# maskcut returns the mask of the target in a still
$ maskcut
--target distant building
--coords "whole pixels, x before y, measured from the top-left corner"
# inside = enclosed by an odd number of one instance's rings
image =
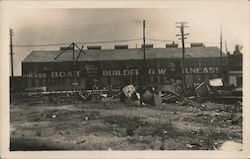
[[[228,70],[229,81],[229,85],[232,85],[238,87],[242,87],[243,78],[242,73],[243,56],[243,55],[240,51],[239,45],[236,45],[235,47],[235,51],[231,54],[228,55],[228,66],[229,72]]]
[[[32,51],[22,62],[22,76],[25,80],[25,88],[46,86],[48,91],[53,90],[68,90],[72,89],[73,75],[75,75],[79,89],[92,89],[94,86],[100,88],[111,86],[115,88],[121,87],[122,82],[126,81],[136,86],[138,86],[141,73],[143,54],[143,48],[130,48],[126,45],[119,45],[112,49],[101,49],[101,46],[95,47],[93,46],[83,52],[87,54],[81,54],[73,69],[72,54],[72,50],[66,50],[60,57],[55,60],[54,58],[59,54],[58,51]],[[220,77],[220,51],[218,47],[207,47],[194,45],[194,47],[186,48],[186,58],[185,62],[186,68],[182,71],[182,48],[178,48],[175,43],[171,45],[166,45],[166,48],[153,48],[153,45],[146,45],[145,77],[144,82],[148,86],[161,85],[168,82],[170,79],[181,80],[183,72],[185,72],[187,83],[192,83],[210,79]],[[228,70],[228,57],[223,53],[222,62],[222,73],[223,77],[226,77]],[[77,57],[79,51],[75,50]]]

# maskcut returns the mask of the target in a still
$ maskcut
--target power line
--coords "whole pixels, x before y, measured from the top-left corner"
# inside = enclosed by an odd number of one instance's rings
[[[31,45],[21,44],[13,45],[13,47],[34,47],[47,46],[58,46],[63,45],[67,45],[70,43],[57,43],[53,44],[37,44]]]
[[[106,41],[96,41],[88,42],[84,42],[84,44],[88,44],[101,43],[115,43],[122,42],[135,41],[142,40],[142,38],[136,38],[134,39],[130,39],[120,40]]]
[[[72,29],[72,27],[81,27],[79,28],[86,27],[108,27],[117,26],[121,26],[133,24],[138,25],[139,23],[135,21],[129,21],[131,22],[127,21],[129,22],[110,23],[89,23],[87,26],[85,23],[83,24],[84,23],[80,24],[82,23],[75,25],[65,25],[53,26],[55,25],[51,26],[45,26],[48,28],[63,28],[61,29],[66,28]]]
[[[142,38],[136,38],[132,39],[117,40],[105,41],[96,41],[80,42],[75,42],[75,44],[97,44],[114,43],[124,42],[133,41],[138,41],[144,39]],[[52,46],[59,46],[70,45],[70,43],[55,43],[51,44],[34,44],[30,45],[26,44],[17,44],[12,46],[15,47],[41,47],[46,46],[44,47],[49,46],[47,47]],[[151,41],[168,42],[172,42],[179,43],[179,41],[164,39],[147,38],[145,39]],[[220,42],[207,42],[204,44],[220,44]],[[234,45],[239,43],[233,43],[227,42],[228,45]],[[185,41],[185,43],[192,44],[190,43],[194,43],[196,42],[189,41]]]
[[[135,41],[143,39],[141,38],[136,38],[134,39],[130,39],[120,40],[104,41],[97,41],[81,42],[75,42],[75,44],[92,44],[107,43],[117,43],[122,42]],[[15,47],[33,47],[48,46],[59,46],[64,45],[68,45],[71,43],[57,43],[53,44],[38,44],[28,45],[22,44],[12,45]]]
[[[75,25],[57,26],[45,26],[42,28],[48,29],[50,33],[58,33],[65,32],[69,30],[76,29],[82,29],[95,28],[96,31],[95,32],[99,31],[108,30],[127,30],[131,28],[135,29],[139,29],[140,28],[136,27],[138,25],[130,25],[131,23],[126,23],[114,24],[110,23],[112,24],[102,26],[97,24],[98,25],[93,24],[81,26],[82,25]],[[40,35],[40,33],[39,32],[35,32],[31,33],[29,31],[29,34],[24,36],[36,35]],[[136,24],[136,23],[132,23],[134,24]]]
[[[167,42],[174,42],[178,43],[179,41],[164,39],[160,39],[146,38],[146,40],[154,41]],[[191,44],[192,43],[199,43],[196,41],[185,41],[185,43]],[[204,44],[218,44],[221,42],[207,42]],[[234,45],[237,43],[230,43],[228,44]]]
[[[146,38],[146,40],[152,41],[167,42],[172,42],[179,43],[179,41],[164,39],[158,39]],[[219,46],[220,42],[206,42],[203,44],[218,44]],[[196,41],[185,41],[185,43],[189,44],[196,43],[200,43]],[[235,45],[239,43],[234,42],[236,43],[231,43],[233,42],[229,43],[231,42],[227,42],[227,45]]]
[[[172,40],[159,39],[156,39],[148,38],[146,39],[152,41],[157,41],[168,42],[172,42],[174,41]],[[175,41],[173,42],[178,42],[179,41]]]

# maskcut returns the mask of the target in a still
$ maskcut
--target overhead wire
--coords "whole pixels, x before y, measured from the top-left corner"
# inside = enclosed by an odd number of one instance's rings
[[[122,42],[135,41],[143,39],[141,38],[133,38],[135,39],[130,39],[118,40],[102,41],[93,41],[83,42],[85,41],[81,42],[74,42],[77,44],[94,44],[109,43],[117,43]],[[71,43],[55,43],[53,44],[35,44],[31,45],[19,44],[13,45],[13,47],[34,47],[49,46],[57,46],[68,45]]]
[[[134,38],[130,39],[116,40],[100,41],[90,41],[74,42],[77,44],[99,44],[116,43],[123,42],[138,41],[144,39],[142,38]],[[67,43],[61,43],[39,44],[30,44],[32,45],[24,44],[16,44],[12,46],[14,47],[44,47],[48,46],[46,47],[53,46],[61,46],[68,45],[71,43],[69,42]],[[181,42],[176,40],[160,39],[150,38],[146,38],[146,40],[150,41],[167,42],[171,42],[178,43]],[[219,42],[207,42],[204,44],[219,44]],[[185,43],[196,43],[198,42],[187,41]],[[234,45],[237,43],[227,43],[230,45]]]
[[[91,25],[91,23],[86,25],[87,24],[81,25],[82,24],[78,25],[80,24],[74,25],[68,25],[52,26],[42,26],[40,27],[49,29],[51,28],[55,30],[63,30],[68,29],[81,28],[85,29],[83,28],[101,28],[101,29],[105,28],[109,28],[124,27],[132,26],[131,24],[135,24],[133,25],[134,28],[137,24],[139,27],[139,23],[134,22],[132,23],[111,23],[101,24],[95,23],[97,24],[92,23]]]
[[[116,40],[104,41],[93,41],[83,42],[85,41],[81,42],[74,42],[77,44],[100,44],[115,43],[124,42],[135,41],[142,40],[142,38],[135,38],[133,39]],[[33,45],[19,44],[13,45],[13,47],[41,47],[58,46],[63,46],[71,44],[69,43],[55,43],[53,44],[31,44]],[[166,42],[170,42],[179,43],[180,41],[173,40],[159,39],[147,38],[145,39],[151,41]],[[208,43],[204,43],[207,44],[219,44],[219,42],[206,42]],[[188,42],[184,42],[187,43],[198,43],[196,42],[186,41]],[[237,43],[227,43],[230,45],[234,45]]]
[[[87,26],[84,22],[84,24],[70,25],[64,25],[52,26],[48,26],[46,27],[57,28],[69,28],[71,29],[73,27],[79,27],[83,28],[81,27],[97,26],[108,27],[113,26],[117,26],[121,25],[122,26],[130,24],[139,24],[138,22],[134,22],[130,21],[132,22],[124,22],[120,23],[122,22],[116,23],[88,23],[88,24]],[[81,26],[82,25],[84,26]]]

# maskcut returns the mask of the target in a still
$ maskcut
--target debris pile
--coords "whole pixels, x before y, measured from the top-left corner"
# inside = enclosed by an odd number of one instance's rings
[[[137,92],[134,86],[130,84],[126,86],[122,89],[121,96],[121,101],[124,102],[126,98],[131,98],[134,100],[142,100],[146,104],[152,105],[159,106],[163,103],[181,102],[181,105],[185,105],[191,103],[186,99],[191,100],[196,100],[200,102],[206,100],[214,101],[219,102],[229,103],[241,101],[242,97],[240,91],[240,89],[224,87],[222,78],[216,78],[206,81],[200,83],[196,83],[187,85],[183,85],[179,82],[170,82],[159,87],[150,86],[143,90],[142,99],[140,99],[140,95]],[[205,105],[200,105],[201,109],[209,109],[209,106]]]

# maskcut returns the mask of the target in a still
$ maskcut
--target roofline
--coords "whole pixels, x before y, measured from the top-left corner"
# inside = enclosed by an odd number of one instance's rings
[[[22,63],[42,63],[63,62],[72,62],[72,60],[59,61],[55,60],[54,61],[38,62],[29,62],[31,61],[26,62],[26,59],[28,59],[30,55],[34,52],[58,52],[59,55],[60,50],[32,50],[22,61]],[[94,52],[111,51],[121,51],[132,50],[136,50],[143,51],[143,48],[135,48],[121,49],[117,49],[113,48],[111,49],[89,50],[87,49],[82,51],[90,52],[88,53]],[[116,60],[81,60],[78,62],[91,62],[108,61],[119,61],[136,60],[141,60],[144,58],[140,58],[138,59],[134,59]],[[181,47],[175,48],[168,48],[164,47],[162,48],[146,48],[146,50],[155,50],[159,49],[174,50],[179,50],[183,49]],[[207,49],[211,48],[215,48],[219,50],[219,47],[215,46],[210,46],[206,47],[188,47],[184,49],[199,49],[203,48]],[[162,59],[183,59],[180,57],[173,57],[171,58],[147,58],[151,60]],[[193,58],[216,58],[217,56],[212,56],[210,57],[190,57]],[[224,52],[222,52],[222,56],[225,57],[227,57],[227,54]],[[79,50],[76,50],[74,51],[79,52]],[[71,50],[67,50],[67,54],[69,51]],[[220,57],[219,54],[218,55],[218,57]],[[191,58],[189,57],[188,57],[186,58]]]
[[[106,50],[104,51],[113,50],[130,50],[134,49],[143,50],[143,48],[131,48],[123,49],[107,48],[101,48],[103,49],[99,49],[93,50],[83,49],[83,51],[99,51]],[[146,50],[149,49],[182,49],[182,47],[158,47],[154,48],[146,48]],[[205,47],[185,47],[185,49],[190,49],[190,48],[194,49],[198,48],[196,49],[201,48],[216,48],[220,49],[219,48],[218,46],[207,46]],[[57,52],[61,51],[60,49],[58,50],[34,50],[30,52],[42,51],[41,52],[53,51],[53,52],[57,51]],[[69,51],[71,50],[67,50],[65,51]],[[74,50],[77,51],[79,50]],[[225,54],[224,51],[223,53]]]
[[[99,60],[83,61],[76,61],[79,62],[101,62],[106,61],[104,62],[109,61],[134,61],[143,60],[143,58],[139,59],[135,59],[119,60]],[[30,62],[30,61],[28,62],[22,61],[22,63],[62,63],[73,62],[72,60],[70,61],[55,61],[57,60],[53,61],[39,62]],[[149,58],[151,59],[147,58],[144,60],[169,60],[173,59],[178,60],[183,58],[179,58],[179,57],[177,58]],[[220,56],[216,57],[193,57],[189,58],[191,57],[186,57],[186,59],[198,59],[213,58],[220,58]],[[223,56],[222,58],[227,58],[227,56]]]

